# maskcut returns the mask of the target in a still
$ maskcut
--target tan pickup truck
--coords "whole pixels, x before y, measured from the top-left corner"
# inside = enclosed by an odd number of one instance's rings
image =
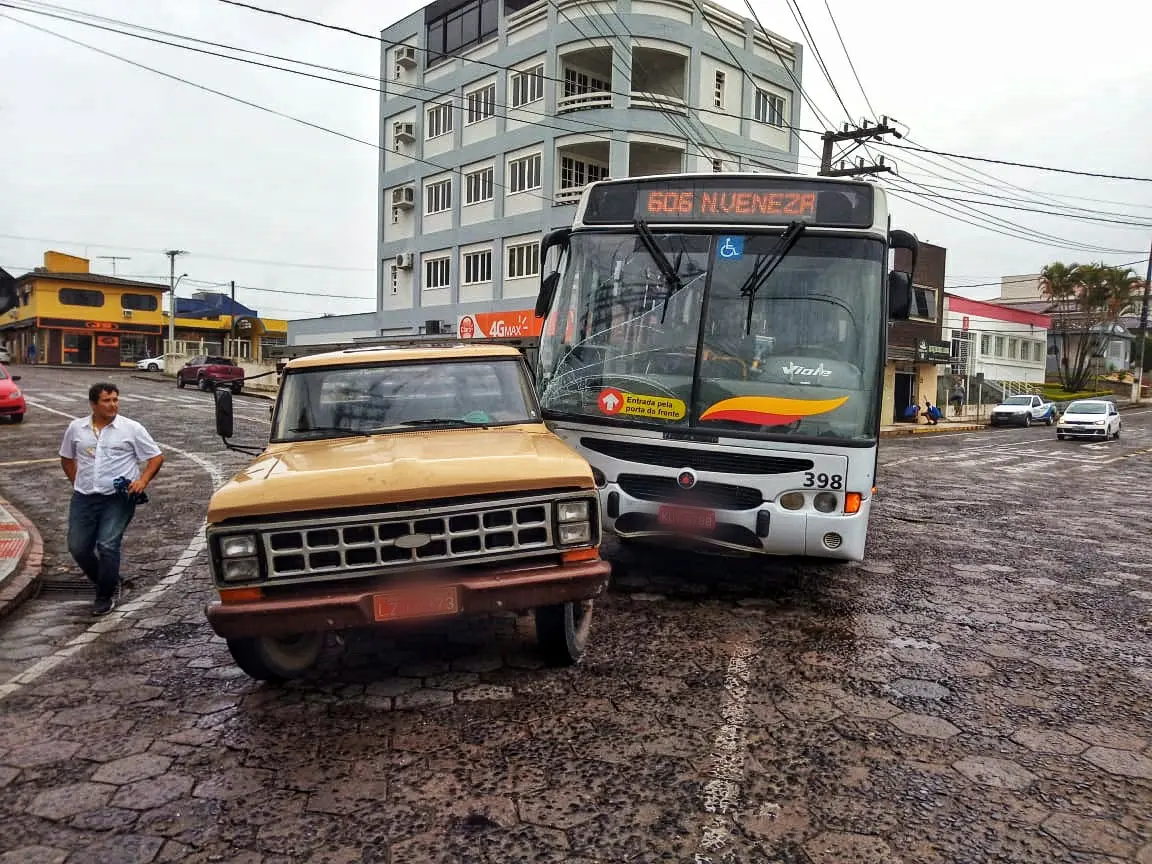
[[[536,640],[549,662],[577,663],[587,643],[594,599],[606,589],[611,567],[599,557],[600,529],[594,478],[586,461],[545,427],[524,361],[514,348],[464,343],[432,347],[355,349],[299,358],[286,365],[273,413],[270,442],[254,461],[212,496],[207,517],[210,569],[220,598],[205,610],[213,630],[225,639],[236,663],[254,679],[279,680],[300,676],[313,667],[323,652],[326,632],[417,619],[534,609]],[[231,393],[217,390],[217,430],[227,441],[232,435]]]

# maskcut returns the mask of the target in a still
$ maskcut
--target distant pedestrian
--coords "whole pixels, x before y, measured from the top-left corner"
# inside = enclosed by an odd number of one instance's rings
[[[30,342],[26,350],[26,360],[31,365],[35,365],[37,358],[37,347],[35,341]]]
[[[122,539],[144,490],[159,471],[164,459],[159,448],[143,425],[118,413],[118,387],[111,383],[98,383],[89,388],[91,416],[76,419],[67,427],[60,449],[61,465],[73,488],[68,523],[68,546],[70,554],[97,590],[92,614],[103,615],[113,610],[120,583],[120,563]]]
[[[905,407],[903,414],[903,420],[910,422],[918,422],[918,420],[920,409],[918,403],[912,403]]]
[[[962,384],[957,382],[954,387],[951,394],[950,401],[953,406],[955,415],[959,416],[961,412],[966,395]]]
[[[942,419],[942,413],[938,406],[934,405],[926,398],[925,405],[924,415],[930,425],[937,425],[940,419]]]

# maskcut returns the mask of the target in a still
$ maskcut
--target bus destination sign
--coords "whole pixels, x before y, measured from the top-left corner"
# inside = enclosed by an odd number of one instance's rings
[[[869,184],[814,182],[798,177],[778,177],[767,175],[728,177],[659,178],[605,183],[591,188],[583,220],[587,224],[627,224],[639,219],[650,223],[785,224],[799,220],[815,226],[861,228],[871,227],[873,217],[873,188]]]

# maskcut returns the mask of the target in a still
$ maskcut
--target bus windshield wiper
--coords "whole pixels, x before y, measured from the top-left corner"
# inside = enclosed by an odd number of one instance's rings
[[[678,274],[680,258],[675,268],[665,254],[658,246],[654,237],[645,220],[635,220],[634,225],[637,235],[660,271],[663,277],[666,289],[661,320],[662,324],[667,311],[668,303],[672,295],[681,289],[683,285]]]
[[[806,223],[798,220],[791,223],[765,258],[757,263],[741,288],[741,295],[748,298],[746,318],[746,334],[750,333],[753,310],[756,296],[761,287],[767,282],[779,265],[796,244],[806,227]]]

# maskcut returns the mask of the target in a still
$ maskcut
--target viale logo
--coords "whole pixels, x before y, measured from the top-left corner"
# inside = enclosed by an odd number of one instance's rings
[[[788,365],[781,367],[784,374],[790,377],[798,376],[805,377],[827,377],[832,375],[832,371],[825,368],[822,362],[816,367],[806,367],[796,364],[795,361],[790,361]]]

